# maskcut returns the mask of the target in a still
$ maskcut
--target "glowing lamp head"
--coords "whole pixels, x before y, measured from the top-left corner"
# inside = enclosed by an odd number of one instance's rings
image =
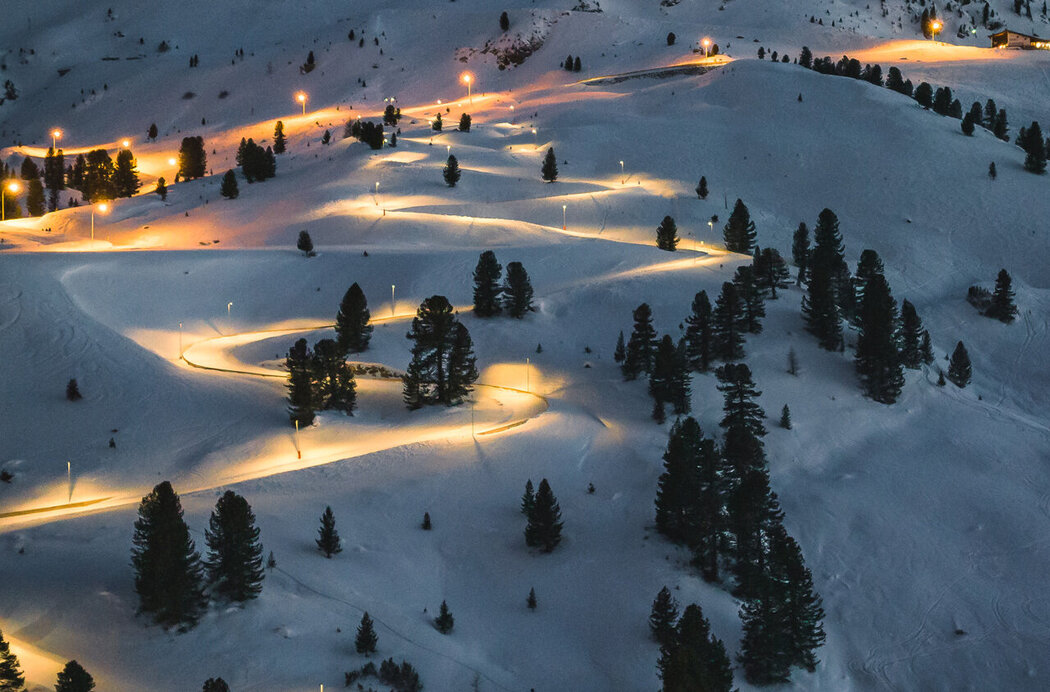
[[[711,43],[710,39],[706,38],[704,38],[702,42],[702,44],[705,48],[711,45]]]
[[[109,207],[107,203],[103,202],[98,205],[97,208],[98,211],[103,214],[107,213],[109,209]]]
[[[56,128],[51,132],[51,136],[56,139],[61,138],[62,134],[63,134],[61,130]]]
[[[943,26],[943,24],[938,20],[936,20],[932,22],[931,26],[932,28],[935,32],[940,30]]]
[[[131,143],[129,139],[125,139],[123,140],[122,141],[122,147],[125,148],[129,148]]]
[[[20,186],[16,181],[12,181],[6,185],[7,191],[13,194],[20,192]]]
[[[303,92],[298,92],[296,95],[296,100],[301,103],[305,103],[305,102],[307,98],[306,94]]]
[[[472,80],[472,75],[469,73],[464,72],[461,76],[461,80],[466,84],[470,84]]]
[[[169,165],[176,165],[177,161],[175,158],[169,158],[168,161]]]

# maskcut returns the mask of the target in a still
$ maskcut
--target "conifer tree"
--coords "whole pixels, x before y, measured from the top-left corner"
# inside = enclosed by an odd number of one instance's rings
[[[157,139],[158,134],[158,129],[155,123],[151,123],[148,129],[147,136],[148,139],[154,141]]]
[[[525,534],[526,545],[530,547],[538,547],[542,552],[549,553],[560,543],[563,524],[561,520],[560,507],[554,495],[546,478],[540,481],[535,497],[535,504],[529,516]]]
[[[449,155],[447,161],[446,165],[443,169],[443,179],[448,187],[455,187],[461,177],[461,172],[459,167],[457,158],[453,155]]]
[[[500,14],[499,23],[500,29],[505,32],[509,30],[510,24],[508,15],[506,11],[505,11]]]
[[[988,172],[988,177],[993,180],[995,180],[997,176],[996,166],[994,162],[990,162]]]
[[[698,605],[692,603],[685,609],[677,626],[675,640],[671,647],[662,647],[658,668],[665,692],[731,692],[733,679],[731,666],[723,642],[711,633],[709,624]]]
[[[1027,171],[1039,174],[1045,172],[1047,165],[1047,158],[1046,145],[1038,122],[1035,120],[1027,131],[1024,144],[1022,145],[1026,152],[1026,157],[1024,163],[1024,167]]]
[[[1009,141],[1009,128],[1005,109],[1000,109],[996,117],[993,128],[993,134],[1002,141]]]
[[[664,585],[658,593],[652,604],[649,620],[649,626],[652,637],[663,647],[671,648],[675,643],[677,638],[676,625],[679,615],[678,605],[668,588]]]
[[[92,692],[95,688],[95,683],[91,675],[75,660],[71,660],[65,664],[63,670],[58,673],[55,689],[55,692]],[[0,689],[3,689],[2,683],[0,683]]]
[[[227,601],[244,601],[256,598],[261,591],[264,574],[263,570],[262,547],[259,541],[259,530],[255,523],[255,516],[246,500],[228,489],[219,499],[209,521],[209,528],[204,532],[209,551],[205,564],[212,593]]]
[[[439,610],[439,614],[434,623],[437,630],[443,634],[448,634],[453,630],[454,624],[454,619],[447,605],[446,601],[443,600]]]
[[[985,105],[982,126],[990,130],[994,129],[995,121],[997,116],[998,110],[996,103],[992,99],[988,99]]]
[[[900,355],[896,335],[897,313],[896,306],[885,278],[880,274],[874,274],[867,281],[860,313],[860,332],[858,336],[855,366],[865,395],[880,403],[891,404],[897,400],[904,382]]]
[[[459,132],[470,132],[472,121],[471,116],[464,112],[461,116],[458,127]]]
[[[438,132],[442,131],[443,125],[442,117],[439,112],[431,123],[432,130]]]
[[[928,330],[923,329],[920,347],[921,361],[927,365],[931,365],[934,359],[930,336]]]
[[[526,602],[527,606],[530,610],[535,610],[537,606],[537,599],[534,588],[530,588],[529,594],[528,594]]]
[[[288,390],[288,412],[292,423],[304,427],[311,425],[314,421],[317,402],[314,394],[312,365],[313,355],[309,350],[305,339],[300,339],[289,349],[285,362],[285,366],[289,373]]]
[[[626,350],[623,332],[622,329],[619,333],[614,352],[614,362],[620,364],[624,363],[626,356]]]
[[[319,550],[328,558],[342,551],[340,538],[335,526],[335,521],[334,514],[330,506],[327,506],[320,519],[319,537],[315,541]]]
[[[196,624],[204,605],[201,562],[183,517],[183,512],[179,498],[168,481],[163,481],[142,499],[135,524],[132,553],[132,562],[135,572],[135,590],[139,597],[139,612],[149,613],[155,623],[165,626],[187,627]]]
[[[770,536],[769,557],[769,587],[772,591],[781,615],[780,621],[788,640],[788,649],[793,664],[813,673],[818,662],[815,652],[826,641],[822,622],[824,615],[821,598],[815,593],[810,570],[805,566],[801,550],[796,542],[786,531],[782,525],[777,525]]]
[[[345,359],[345,353],[334,339],[321,339],[315,345],[311,364],[315,406],[321,410],[336,410],[352,416],[356,406],[356,383],[353,371]]]
[[[70,401],[77,401],[83,398],[79,390],[79,387],[76,378],[72,378],[67,382],[66,393],[66,398]]]
[[[573,59],[572,55],[568,55],[563,65],[564,70],[568,71],[572,71],[573,67]]]
[[[884,266],[882,260],[874,250],[866,249],[861,253],[855,274],[850,281],[848,291],[850,300],[839,301],[846,306],[843,311],[853,324],[859,326],[862,306],[867,282],[875,275],[884,276]]]
[[[724,240],[727,250],[748,255],[754,246],[756,235],[755,224],[751,219],[749,211],[741,200],[737,199],[732,213],[723,230]]]
[[[967,112],[963,118],[961,124],[961,130],[964,135],[968,136],[972,136],[975,130],[975,126],[972,113]]]
[[[356,633],[355,642],[355,648],[357,653],[367,656],[376,652],[378,638],[374,628],[374,624],[367,611],[363,615]]]
[[[933,90],[930,84],[924,81],[915,88],[914,97],[917,102],[925,109],[930,109],[933,104]]]
[[[690,367],[701,372],[706,372],[709,368],[714,355],[714,337],[712,319],[712,308],[706,292],[702,290],[694,296],[691,313],[685,320],[687,326],[685,331],[686,347],[686,353]]]
[[[679,339],[674,352],[669,387],[669,402],[675,415],[681,415],[689,413],[691,409],[691,370],[688,359],[686,343],[684,337]]]
[[[790,275],[786,262],[777,250],[772,248],[760,248],[756,247],[752,265],[752,269],[757,289],[761,292],[763,297],[767,296],[772,299],[777,299],[777,290],[787,288]]]
[[[1012,289],[1012,278],[1004,268],[998,274],[990,305],[985,311],[985,315],[992,317],[1006,323],[1014,322],[1018,311],[1014,301],[1014,293]]]
[[[183,137],[178,155],[178,175],[180,179],[187,180],[203,177],[207,169],[207,159],[204,147],[204,141],[201,136]]]
[[[528,274],[520,262],[510,262],[507,267],[506,279],[502,289],[503,297],[503,307],[512,318],[522,319],[526,314],[534,309],[533,302],[533,291]]]
[[[524,493],[522,497],[520,508],[521,513],[527,517],[530,516],[535,506],[535,498],[534,487],[530,478],[526,483]]]
[[[724,396],[724,416],[720,423],[721,427],[726,428],[741,426],[747,428],[756,436],[763,436],[767,433],[762,422],[765,417],[763,409],[753,400],[762,394],[755,389],[750,368],[744,363],[730,363],[718,368],[716,374],[719,384],[717,388]]]
[[[644,303],[633,311],[634,327],[628,342],[625,356],[621,369],[626,380],[633,380],[642,372],[648,373],[652,371],[657,342],[655,330],[652,325],[652,314],[649,305]]]
[[[800,285],[807,282],[807,267],[809,262],[810,248],[809,232],[805,222],[801,222],[797,230],[794,232],[792,246],[792,256],[793,262],[798,269],[797,278],[796,283]]]
[[[202,692],[230,692],[230,689],[225,680],[220,677],[218,678],[210,678],[203,684]]]
[[[724,361],[732,361],[739,360],[744,357],[742,325],[743,307],[734,283],[724,282],[716,303],[712,318],[712,326],[714,353],[717,358]]]
[[[478,379],[472,342],[466,329],[454,316],[452,306],[444,296],[435,295],[425,300],[421,304],[413,321],[411,331],[405,336],[413,342],[411,362],[403,382],[406,405],[411,409],[426,404],[458,405],[472,390],[472,385]]]
[[[34,177],[27,182],[26,207],[27,214],[32,217],[38,217],[43,215],[46,210],[46,203],[43,186],[39,177]]]
[[[556,181],[558,176],[558,172],[556,158],[553,148],[549,148],[544,159],[541,170],[541,176],[543,180],[549,183]]]
[[[137,192],[141,185],[137,171],[137,163],[130,149],[122,149],[117,155],[112,180],[113,193],[118,197],[131,197]]]
[[[807,293],[803,298],[802,311],[806,321],[806,329],[817,336],[820,346],[826,350],[838,350],[842,343],[842,338],[837,287],[841,283],[837,280],[844,271],[843,248],[836,215],[829,209],[823,209],[814,232],[815,246],[810,258],[808,269],[809,279]]]
[[[781,428],[788,429],[788,430],[792,429],[792,425],[790,411],[789,407],[785,404],[782,410],[780,421],[779,423]]]
[[[164,177],[159,177],[157,181],[155,191],[160,197],[162,201],[166,201],[167,193],[167,187],[166,182]]]
[[[492,317],[500,314],[502,310],[500,281],[502,273],[502,267],[498,262],[494,252],[486,249],[480,256],[473,274],[474,281],[473,298],[473,313],[479,317]]]
[[[105,149],[95,149],[86,154],[81,189],[86,200],[92,202],[111,199],[116,195],[113,186],[113,176],[114,168],[111,158]]]
[[[314,247],[308,231],[302,230],[299,234],[297,241],[297,249],[304,253],[305,256],[309,257],[314,255]]]
[[[286,150],[287,141],[285,134],[283,121],[279,120],[276,123],[274,131],[274,138],[272,148],[274,154],[283,154]]]
[[[677,228],[674,219],[666,215],[656,230],[656,244],[659,249],[669,251],[675,251],[679,240],[677,233]]]
[[[18,659],[13,652],[11,652],[9,643],[4,639],[2,631],[0,631],[0,692],[19,692],[24,689],[25,679],[21,671]]]
[[[730,496],[727,503],[729,529],[732,533],[733,549],[733,559],[732,570],[737,582],[733,594],[743,598],[761,597],[766,567],[766,546],[773,529],[781,523],[783,517],[776,494],[770,490],[768,473],[765,469],[751,468],[743,473],[739,483]]]
[[[351,285],[342,298],[335,322],[335,329],[337,336],[337,342],[342,353],[359,353],[368,349],[374,327],[370,322],[370,313],[365,295],[357,282]]]
[[[737,268],[733,281],[741,305],[742,311],[740,326],[742,330],[755,334],[761,333],[762,329],[761,319],[765,317],[763,294],[758,285],[753,266],[742,265]]]
[[[227,199],[236,199],[239,195],[238,183],[234,171],[231,169],[226,172],[222,179],[220,189],[220,194]]]
[[[657,530],[674,542],[685,543],[692,537],[696,524],[697,501],[699,490],[698,463],[704,438],[700,426],[694,418],[689,417],[677,421],[672,425],[666,450],[663,456],[664,471],[659,478],[655,505]]]
[[[964,388],[971,381],[972,373],[972,366],[966,349],[963,342],[959,341],[949,361],[949,367],[947,375],[948,380],[960,388]]]
[[[708,185],[705,177],[701,175],[696,191],[699,199],[704,200],[706,199],[709,193],[708,189]]]
[[[907,369],[918,369],[923,361],[923,356],[921,348],[924,331],[922,323],[912,303],[904,299],[901,304],[900,353],[901,364]]]
[[[662,405],[671,402],[672,380],[674,376],[675,360],[675,345],[670,335],[664,335],[657,346],[649,381],[649,394],[659,405],[662,416]],[[659,423],[661,416],[656,416]]]
[[[748,599],[741,608],[740,615],[743,625],[743,636],[738,659],[743,668],[746,679],[753,685],[768,685],[786,682],[790,679],[792,660],[791,642],[787,630],[781,604],[770,595],[762,595]]]
[[[580,72],[582,68],[581,58],[577,55],[574,59],[572,70],[575,72]]]

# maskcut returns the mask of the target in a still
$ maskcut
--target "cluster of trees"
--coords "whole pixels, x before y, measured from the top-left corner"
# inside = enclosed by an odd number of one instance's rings
[[[549,553],[560,543],[563,524],[561,520],[560,507],[545,477],[540,483],[538,489],[534,492],[531,479],[527,481],[521,503],[521,511],[526,517],[525,542],[528,547],[538,547],[542,552]],[[530,591],[530,596],[535,603],[535,593]]]
[[[582,67],[581,61],[579,56],[574,57],[570,54],[565,60],[563,64],[564,70],[571,72],[580,72]]]
[[[15,654],[11,652],[9,643],[4,639],[2,631],[0,631],[0,691],[7,692],[20,692],[25,690],[25,678],[21,671],[19,662]],[[95,688],[95,683],[92,676],[75,660],[69,660],[57,675],[55,686],[55,692],[92,692]]]
[[[345,685],[348,689],[357,682],[357,689],[365,689],[359,681],[366,677],[376,677],[385,686],[395,692],[419,692],[424,688],[420,677],[412,665],[404,660],[398,665],[392,657],[381,662],[378,668],[374,663],[370,661],[356,670],[345,673]]]
[[[347,138],[352,137],[369,145],[372,150],[381,150],[384,142],[384,128],[382,123],[375,123],[368,121],[362,121],[359,117],[348,120],[344,130],[343,138]]]
[[[1048,154],[1050,154],[1050,137],[1044,140],[1039,122],[1034,120],[1028,128],[1021,127],[1015,143],[1024,150],[1026,154],[1024,165],[1025,170],[1038,174],[1046,172]]]
[[[403,401],[408,409],[415,410],[425,405],[440,404],[448,406],[460,404],[469,394],[478,377],[472,340],[466,327],[456,318],[452,306],[445,296],[435,295],[422,301],[412,322],[411,331],[405,336],[413,342],[411,360],[403,377]]]
[[[383,124],[392,127],[396,127],[401,117],[400,107],[395,107],[391,102],[384,108]]]
[[[881,65],[862,65],[858,60],[844,56],[837,62],[828,56],[815,59],[807,46],[803,48],[797,61],[800,65],[823,74],[837,75],[865,81],[887,88],[913,98],[925,109],[930,109],[939,114],[962,120],[963,133],[972,134],[974,126],[981,126],[992,132],[998,138],[1008,142],[1009,124],[1005,109],[998,109],[993,99],[988,99],[983,107],[976,101],[965,115],[960,101],[954,97],[950,87],[933,88],[927,81],[914,86],[911,80],[905,79],[898,67],[891,66],[884,81]]]
[[[182,629],[195,625],[204,609],[209,596],[218,601],[241,602],[255,598],[260,593],[263,577],[262,550],[253,512],[245,499],[232,491],[227,491],[218,501],[209,521],[209,528],[204,532],[209,554],[202,562],[183,517],[180,499],[167,480],[156,486],[141,502],[134,528],[132,562],[135,573],[135,590],[139,597],[139,612],[149,614],[155,623]]]
[[[1001,269],[998,274],[994,290],[991,294],[985,289],[979,286],[971,286],[968,292],[967,300],[980,310],[981,314],[1001,321],[1008,324],[1014,321],[1018,312],[1014,299],[1015,295],[1012,286],[1012,277],[1005,269]]]
[[[501,286],[502,268],[492,250],[482,252],[474,271],[473,312],[477,317],[494,317],[504,312],[512,317],[520,319],[534,309],[533,300],[533,289],[528,275],[521,262],[512,262],[508,264],[506,277]]]
[[[356,383],[353,371],[345,359],[346,353],[335,339],[325,338],[316,343],[312,352],[308,347],[306,339],[300,339],[289,349],[285,362],[289,374],[288,387],[288,411],[291,422],[300,426],[312,425],[317,410],[337,410],[351,416],[356,405]]]
[[[678,605],[668,589],[663,587],[653,602],[649,623],[652,636],[660,645],[661,654],[657,665],[664,691],[702,690],[706,692],[731,692],[733,677],[730,661],[723,642],[712,633],[709,621],[705,618],[699,605],[689,604],[679,618]]]
[[[698,422],[691,417],[677,420],[671,431],[656,497],[656,523],[659,531],[673,541],[688,546],[705,581],[720,582],[727,571],[732,577],[732,593],[745,601],[741,611],[744,628],[740,659],[748,681],[756,685],[788,681],[793,666],[813,671],[817,662],[814,651],[824,642],[822,606],[797,543],[787,534],[776,494],[770,488],[767,462],[762,438],[765,434],[763,409],[754,401],[758,396],[747,364],[725,364],[716,372],[724,399],[724,416],[720,424],[725,430],[721,446],[703,433]],[[710,651],[714,643],[692,640],[691,647]],[[669,688],[665,676],[665,689],[707,689],[694,683]],[[662,651],[661,661],[673,661],[674,646]],[[675,675],[689,674],[674,667]],[[694,669],[696,675],[711,668]]]
[[[255,143],[252,138],[242,138],[235,157],[236,164],[241,167],[241,171],[248,183],[252,183],[256,181],[263,181],[276,175],[276,160],[274,150],[270,147],[264,148],[260,145]]]

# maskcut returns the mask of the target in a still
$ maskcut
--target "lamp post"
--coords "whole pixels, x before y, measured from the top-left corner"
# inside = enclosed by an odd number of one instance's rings
[[[525,388],[526,392],[530,392],[530,384],[529,380],[530,370],[530,361],[529,357],[526,357],[525,370],[526,387]]]
[[[183,327],[183,323],[179,321],[179,358],[181,359],[183,355],[183,335],[182,331]]]
[[[52,149],[57,151],[57,139],[61,138],[63,132],[57,128],[51,131],[52,143]]]
[[[936,36],[939,31],[944,27],[941,21],[936,19],[931,22],[930,26],[931,30],[931,40],[936,41]]]
[[[0,221],[6,221],[6,206],[4,202],[4,193],[9,192],[12,194],[17,194],[20,190],[20,186],[16,181],[12,181],[0,187]]]
[[[228,302],[227,306],[228,314],[228,320],[231,316],[232,306],[233,302],[231,301],[232,302]]]
[[[90,234],[91,240],[95,239],[94,238],[94,232],[95,222],[94,220],[96,208],[94,205],[91,211],[91,229]],[[108,203],[103,202],[98,204],[97,209],[100,214],[105,214],[109,211]]]
[[[702,45],[704,49],[705,59],[709,57],[709,49],[711,45],[711,40],[705,37],[702,41]]]
[[[305,111],[307,99],[307,94],[301,91],[296,93],[295,97],[298,102],[302,105],[302,115],[305,116]]]
[[[377,207],[378,205],[378,197],[379,183],[378,180],[375,184],[374,202]]]
[[[71,502],[73,487],[71,479],[71,462],[67,461],[67,482],[69,495],[68,496],[68,502],[72,503]]]
[[[391,318],[394,318],[395,314],[395,308],[396,304],[395,297],[395,286],[393,283],[391,286]]]
[[[563,205],[563,230],[567,230],[566,219],[566,213],[567,205]]]
[[[619,163],[621,167],[621,184],[622,186],[625,182],[624,161],[620,159]]]
[[[469,72],[464,72],[461,77],[462,81],[467,85],[468,93],[468,100],[471,105],[472,103],[472,98],[471,89],[473,78]]]
[[[297,418],[295,421],[295,444],[297,452],[297,458],[300,459],[302,458],[301,453],[300,439],[299,432],[299,421]]]
[[[121,143],[123,148],[125,149],[129,148],[131,143],[129,139],[123,139]]]

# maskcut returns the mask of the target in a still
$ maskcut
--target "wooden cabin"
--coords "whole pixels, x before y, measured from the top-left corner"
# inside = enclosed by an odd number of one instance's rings
[[[999,48],[1008,49],[1012,48],[1021,49],[1050,49],[1050,40],[1009,30],[1005,30],[991,35],[991,42],[992,48]]]

